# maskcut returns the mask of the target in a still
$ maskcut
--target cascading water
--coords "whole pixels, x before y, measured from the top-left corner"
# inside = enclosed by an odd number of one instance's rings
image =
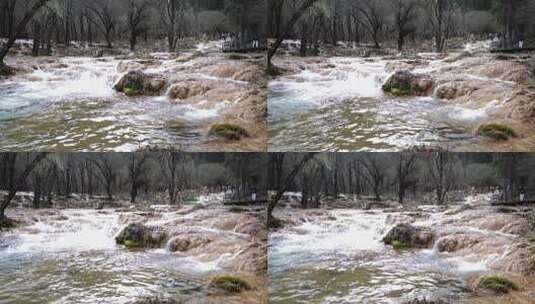
[[[1,234],[0,249],[0,303],[103,303],[129,303],[144,296],[163,296],[184,299],[204,294],[207,277],[219,271],[221,263],[232,257],[228,254],[212,258],[189,256],[171,253],[166,248],[131,251],[115,244],[115,237],[123,226],[120,213],[108,210],[100,211],[79,209],[62,211],[56,215],[47,215],[34,223],[15,232]],[[176,220],[178,215],[173,212],[162,212],[162,218],[168,221]],[[146,224],[150,226],[159,224],[158,220],[149,220]]]
[[[128,98],[113,90],[113,86],[122,74],[118,72],[118,63],[130,61],[108,57],[102,58],[68,57],[57,60],[53,63],[45,62],[34,65],[35,70],[30,74],[14,76],[11,80],[0,81],[0,135],[1,149],[8,151],[64,149],[79,151],[131,151],[147,145],[164,147],[175,145],[194,147],[211,140],[206,135],[205,127],[223,119],[222,113],[236,101],[226,97],[219,100],[203,100],[193,103],[185,103],[173,101],[166,96],[146,96],[135,98]],[[235,87],[237,92],[249,83],[236,81],[230,82],[225,78],[205,79],[206,75],[195,71],[202,65],[193,59],[183,64],[168,56],[157,60],[158,64],[154,67],[141,68],[147,73],[157,73],[170,77],[177,74],[176,69],[181,68],[180,75],[191,80],[208,81],[217,86]],[[218,45],[209,43],[199,48],[211,50]],[[213,59],[207,57],[198,59],[200,61]]]
[[[380,242],[388,227],[385,223],[386,215],[380,211],[342,210],[334,210],[329,213],[332,219],[328,221],[312,221],[293,228],[270,234],[269,251],[270,303],[399,303],[405,300],[426,298],[430,299],[437,298],[458,301],[466,294],[465,276],[487,271],[486,261],[475,262],[439,253],[436,249],[407,251],[398,252]]]
[[[269,117],[269,146],[271,151],[326,151],[399,150],[419,145],[438,146],[453,146],[472,144],[477,142],[472,133],[473,128],[490,117],[501,105],[505,100],[497,100],[482,106],[476,102],[459,105],[453,105],[433,97],[396,98],[382,93],[381,85],[392,74],[386,70],[386,65],[394,61],[376,58],[372,60],[357,58],[337,58],[328,59],[320,64],[313,64],[295,75],[285,76],[270,82],[268,87]],[[423,68],[415,68],[414,73],[424,73],[437,72],[447,64],[442,60],[430,60],[428,65]],[[510,89],[511,83],[500,82],[504,87],[504,91]],[[499,83],[498,79],[484,79],[479,80]],[[474,79],[474,75],[455,75]],[[458,63],[446,63],[452,65]]]

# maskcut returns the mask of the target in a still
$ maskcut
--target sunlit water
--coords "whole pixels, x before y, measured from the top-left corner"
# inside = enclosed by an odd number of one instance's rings
[[[449,147],[477,142],[472,133],[473,128],[486,118],[496,105],[492,104],[485,108],[456,106],[431,97],[396,98],[382,93],[381,87],[390,74],[385,68],[387,61],[378,59],[373,61],[359,58],[331,58],[326,61],[334,67],[315,71],[306,69],[296,75],[284,77],[269,83],[268,101],[269,105],[269,146],[271,151],[321,151],[400,150],[419,145]]]
[[[177,299],[187,299],[205,294],[207,277],[219,271],[219,260],[201,262],[192,257],[183,257],[169,252],[165,249],[152,249],[140,251],[131,251],[115,244],[115,237],[122,227],[118,213],[89,210],[68,210],[60,213],[67,218],[36,223],[20,232],[1,235],[0,252],[0,303],[130,303],[134,300],[147,296],[171,297]]]
[[[385,246],[381,241],[386,229],[385,224],[386,215],[379,211],[371,212],[352,210],[338,210],[331,213],[336,219],[332,221],[316,222],[308,222],[294,229],[270,234],[269,247],[269,255],[270,303],[398,303],[413,299],[431,299],[438,298],[455,302],[468,296],[465,279],[467,275],[486,271],[485,263],[471,262],[441,254],[432,249],[396,252],[389,246]]]
[[[120,61],[112,58],[64,58],[59,61],[67,67],[43,70],[39,68],[26,78],[18,78],[12,81],[0,81],[0,149],[8,151],[37,150],[114,151],[131,151],[147,145],[165,147],[173,146],[188,149],[194,149],[196,145],[211,140],[205,131],[206,126],[222,119],[220,113],[234,101],[222,100],[217,103],[189,105],[171,101],[165,96],[129,98],[112,90],[113,85],[120,75],[117,71],[117,66]],[[193,78],[203,78],[205,75],[191,73]],[[166,60],[162,60],[162,69],[166,68]],[[214,81],[227,81],[224,79],[215,79]]]

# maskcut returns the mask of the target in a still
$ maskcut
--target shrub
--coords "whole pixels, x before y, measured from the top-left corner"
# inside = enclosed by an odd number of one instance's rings
[[[239,293],[246,290],[252,289],[248,282],[240,278],[232,276],[216,276],[211,279],[210,286],[211,287],[223,290],[228,293]]]
[[[489,124],[485,124],[479,127],[478,131],[478,135],[491,138],[497,140],[507,140],[512,137],[517,137],[516,132],[510,127],[505,125],[494,123]]]
[[[507,293],[511,290],[519,290],[518,286],[513,282],[506,278],[498,276],[485,276],[480,279],[478,285],[479,288],[485,289],[493,291],[497,293]]]

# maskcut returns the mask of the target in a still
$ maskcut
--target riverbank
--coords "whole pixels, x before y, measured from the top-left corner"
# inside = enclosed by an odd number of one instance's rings
[[[335,48],[318,57],[298,57],[290,53],[275,58],[274,64],[282,71],[282,75],[270,77],[268,89],[269,115],[269,146],[271,151],[308,151],[317,150],[340,151],[394,151],[407,150],[417,146],[448,149],[454,151],[532,151],[535,147],[535,139],[530,131],[534,125],[532,109],[535,91],[532,85],[533,73],[530,64],[534,59],[531,53],[513,56],[491,54],[484,43],[468,44],[464,49],[445,54],[427,53],[400,53],[390,49],[348,48]],[[425,90],[416,94],[394,94],[383,91],[383,85],[394,75],[400,72],[410,74],[415,78],[425,80]],[[484,137],[479,131],[481,126],[488,124],[502,124],[515,130],[515,136],[506,140]]]
[[[266,101],[262,54],[223,54],[220,41],[207,41],[178,53],[145,52],[131,53],[123,49],[69,48],[57,51],[54,56],[34,57],[19,54],[7,57],[7,64],[16,71],[15,75],[0,80],[0,125],[2,148],[11,151],[47,150],[94,151],[134,151],[142,149],[161,149],[170,148],[188,151],[266,151]],[[152,87],[118,89],[117,84],[131,72],[139,72]],[[245,130],[246,136],[229,138],[212,131],[214,126],[220,124],[237,126]]]
[[[8,296],[7,302],[23,302],[34,301],[64,303],[92,303],[104,301],[108,303],[154,303],[157,299],[187,303],[262,303],[266,301],[266,287],[265,272],[267,268],[266,246],[267,232],[264,228],[262,207],[234,208],[222,205],[222,194],[210,194],[180,206],[156,205],[141,207],[119,207],[96,210],[92,208],[46,209],[39,210],[21,209],[8,209],[8,216],[26,223],[8,232],[1,232],[0,252],[1,260],[0,274],[1,292]],[[137,225],[158,236],[159,242],[146,246],[134,246],[130,243],[120,243],[120,237]],[[236,290],[218,282],[221,278],[238,280],[246,286]]]
[[[535,284],[535,248],[525,215],[519,211],[502,209],[490,205],[490,196],[478,194],[450,207],[441,207],[426,205],[401,208],[385,208],[365,210],[352,208],[316,209],[306,210],[291,208],[281,208],[274,214],[287,225],[282,229],[270,232],[269,255],[270,298],[275,303],[287,303],[291,297],[295,301],[350,303],[365,301],[372,303],[403,303],[422,299],[440,301],[447,303],[533,303],[535,296],[532,291]],[[421,248],[397,248],[383,243],[383,236],[399,225],[410,225],[417,230],[428,231],[432,236],[431,241]],[[496,294],[480,288],[478,282],[485,276],[500,276],[512,281],[518,286],[518,290],[502,294]]]

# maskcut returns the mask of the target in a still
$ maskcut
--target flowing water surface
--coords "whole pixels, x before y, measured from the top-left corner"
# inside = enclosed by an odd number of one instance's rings
[[[270,234],[269,259],[270,303],[398,303],[415,298],[440,299],[457,302],[468,293],[464,279],[467,275],[485,271],[487,266],[480,262],[473,263],[456,258],[444,256],[433,249],[427,250],[396,252],[389,246],[385,246],[381,241],[385,228],[386,215],[380,211],[336,210],[331,212],[335,220],[323,222],[308,222],[294,229]]]
[[[129,303],[144,296],[159,296],[186,299],[207,294],[206,283],[208,276],[218,272],[220,259],[202,262],[195,258],[173,254],[164,249],[154,249],[135,251],[128,250],[115,244],[115,237],[123,226],[117,212],[80,209],[61,211],[61,217],[56,219],[52,216],[46,222],[40,221],[15,233],[2,235],[0,249],[0,303]],[[177,215],[163,213],[162,219],[171,219]]]
[[[382,150],[395,151],[421,145],[444,147],[477,142],[472,133],[472,129],[489,115],[495,105],[481,108],[452,105],[432,97],[397,98],[383,94],[381,87],[390,74],[385,67],[388,61],[378,58],[370,59],[335,57],[327,60],[325,69],[305,69],[296,75],[282,77],[269,83],[268,93],[269,113],[269,146],[271,151],[341,151]]]
[[[18,77],[11,80],[0,81],[0,150],[11,151],[59,150],[82,151],[131,151],[147,145],[164,147],[177,146],[193,149],[196,144],[204,143],[210,140],[205,129],[209,125],[222,119],[220,112],[235,101],[226,100],[201,102],[194,105],[170,101],[166,96],[129,98],[113,90],[113,85],[121,75],[116,69],[121,60],[111,58],[66,57],[59,60],[60,66],[35,67],[34,72],[26,77]],[[198,79],[208,79],[221,82],[221,85],[245,86],[235,81],[226,85],[227,79],[219,79],[198,73],[188,73],[187,68],[180,75]],[[146,72],[165,72],[178,64],[172,59],[160,58],[161,66],[156,70],[147,69]],[[198,46],[204,50],[208,47]],[[163,56],[168,54],[153,54]]]

